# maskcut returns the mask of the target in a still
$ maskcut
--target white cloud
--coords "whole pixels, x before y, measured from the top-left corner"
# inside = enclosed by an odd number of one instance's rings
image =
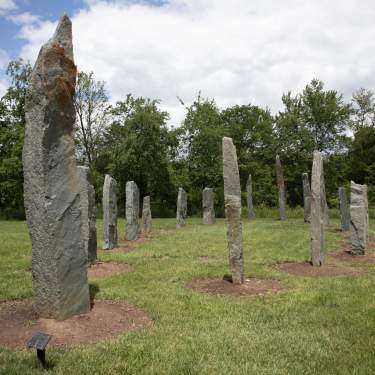
[[[132,1],[113,1],[87,0],[88,9],[82,10],[73,16],[75,55],[78,68],[85,71],[94,71],[96,79],[105,80],[113,100],[124,98],[127,93],[161,99],[165,109],[169,110],[172,116],[172,123],[177,124],[183,118],[184,112],[175,95],[179,96],[188,104],[192,102],[200,89],[203,96],[215,98],[219,106],[249,103],[270,107],[275,112],[281,107],[281,94],[289,90],[297,92],[314,77],[322,79],[329,88],[337,89],[349,98],[354,90],[360,87],[375,88],[375,75],[372,70],[375,65],[375,2],[371,0],[362,0],[360,4],[354,0],[286,0],[282,1],[266,0],[170,0],[161,6],[148,5],[144,2],[137,4]],[[55,24],[48,21],[24,25],[20,34],[27,42],[21,55],[34,61],[41,45],[52,35]]]
[[[35,23],[39,21],[40,19],[40,17],[36,15],[34,15],[28,12],[22,12],[24,13],[20,13],[7,16],[7,20],[8,19],[16,24],[21,25],[27,25]]]
[[[0,0],[0,16],[6,15],[9,11],[12,11],[18,8],[14,0]]]

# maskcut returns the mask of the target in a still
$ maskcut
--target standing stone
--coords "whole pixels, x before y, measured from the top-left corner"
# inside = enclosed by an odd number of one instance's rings
[[[103,198],[102,202],[103,210],[103,233],[104,237],[103,246],[103,250],[109,250],[118,247],[117,221],[117,184],[116,180],[109,175],[105,175],[105,179],[103,189]]]
[[[95,264],[97,260],[97,245],[96,222],[96,215],[95,192],[93,184],[92,186],[90,169],[85,166],[79,166],[78,171],[80,182],[80,194],[82,214],[82,229],[83,237],[85,245],[85,251],[87,255],[88,262],[89,266]]]
[[[323,159],[321,153],[318,151],[314,151],[311,181],[311,216],[310,220],[311,234],[311,261],[313,266],[321,266],[324,260],[325,236],[324,213],[325,207],[324,190]]]
[[[137,240],[139,236],[140,231],[139,220],[139,199],[140,201],[139,190],[137,184],[133,181],[128,181],[126,184],[126,225],[125,236],[126,240],[131,240],[129,241]]]
[[[247,201],[248,215],[248,219],[251,220],[255,219],[255,215],[253,203],[252,192],[252,178],[251,174],[249,174],[246,186],[247,196]]]
[[[202,194],[203,217],[203,224],[215,224],[216,220],[215,216],[214,203],[214,190],[211,188],[206,187],[203,191]]]
[[[226,219],[229,260],[233,284],[242,284],[244,281],[243,256],[242,221],[241,223],[241,189],[236,150],[231,138],[224,137],[222,141],[223,153],[223,166],[224,188],[224,195]]]
[[[151,213],[150,196],[146,196],[143,198],[142,215],[142,232],[146,234],[150,233],[152,230],[152,217]]]
[[[351,253],[354,255],[365,255],[367,247],[367,234],[366,230],[367,222],[367,218],[365,198],[364,191],[367,189],[362,185],[356,184],[351,180],[351,191],[350,214],[351,242]]]
[[[339,197],[340,213],[341,223],[341,227],[342,231],[349,231],[350,229],[350,218],[347,200],[346,192],[344,187],[339,187],[338,193]]]
[[[178,191],[177,205],[176,216],[176,227],[179,228],[183,227],[186,225],[187,215],[187,195],[183,188],[180,187]]]
[[[90,307],[90,300],[87,275],[87,257],[82,236],[79,179],[75,157],[75,149],[73,135],[75,116],[73,98],[75,90],[76,70],[73,60],[72,31],[71,20],[66,16],[62,16],[54,35],[41,49],[32,72],[25,105],[26,119],[25,141],[23,150],[24,198],[27,222],[32,243],[32,272],[35,308],[40,317],[62,320],[74,315],[87,312]]]
[[[286,220],[286,209],[285,186],[282,167],[280,160],[279,155],[276,155],[276,175],[277,179],[278,195],[279,208],[280,220]]]
[[[304,222],[306,223],[310,223],[311,213],[311,192],[309,180],[308,175],[308,173],[303,173],[302,176],[303,193],[304,207]]]

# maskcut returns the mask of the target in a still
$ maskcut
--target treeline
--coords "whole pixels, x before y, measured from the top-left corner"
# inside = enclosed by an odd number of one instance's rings
[[[249,104],[219,109],[214,99],[208,99],[198,95],[194,103],[187,105],[180,99],[187,112],[181,127],[168,127],[169,114],[161,110],[159,101],[126,95],[123,100],[110,105],[104,82],[97,81],[92,73],[80,72],[77,78],[75,102],[76,110],[76,154],[78,163],[88,165],[92,171],[99,205],[101,200],[103,180],[106,173],[111,174],[119,183],[119,202],[120,214],[124,209],[124,194],[126,181],[133,180],[138,184],[142,196],[148,194],[152,195],[152,210],[155,217],[174,216],[178,187],[182,185],[189,195],[189,215],[201,213],[201,192],[205,186],[216,188],[216,207],[218,216],[223,215],[223,191],[221,141],[223,136],[230,136],[236,145],[241,179],[244,192],[248,173],[253,175],[253,197],[255,206],[270,207],[278,205],[275,172],[275,157],[278,153],[283,164],[288,206],[295,207],[302,204],[301,173],[311,171],[312,154],[315,149],[323,152],[328,204],[332,207],[337,206],[337,188],[342,185],[348,186],[350,180],[369,185],[369,203],[375,203],[375,99],[373,90],[361,89],[354,93],[350,102],[345,102],[342,95],[334,90],[325,90],[323,82],[314,79],[298,94],[287,93],[282,96],[283,109],[277,114],[272,114],[269,109]],[[7,72],[11,80],[11,85],[0,101],[0,217],[24,219],[23,200],[22,150],[25,124],[25,98],[32,66],[19,59],[10,63]]]

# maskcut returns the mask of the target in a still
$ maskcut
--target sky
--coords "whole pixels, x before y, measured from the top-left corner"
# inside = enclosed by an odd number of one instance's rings
[[[160,106],[171,114],[170,125],[179,126],[185,115],[185,109],[178,100],[177,95],[187,105],[192,104],[200,91],[202,97],[214,99],[220,108],[239,104],[251,104],[269,108],[274,113],[282,109],[281,96],[286,92],[298,93],[314,78],[322,79],[327,89],[334,89],[343,94],[346,100],[350,100],[352,93],[361,87],[375,89],[375,0],[367,0],[148,0],[0,0],[0,96],[4,93],[8,84],[5,72],[8,61],[21,57],[33,63],[41,46],[51,37],[60,16],[65,12],[72,18],[75,61],[80,71],[93,72],[96,79],[105,81],[107,90],[112,102],[123,99],[128,93],[162,101]]]

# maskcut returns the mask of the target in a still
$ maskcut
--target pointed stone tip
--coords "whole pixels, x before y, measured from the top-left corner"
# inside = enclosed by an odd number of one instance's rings
[[[70,19],[66,13],[60,18],[60,19],[53,36],[53,40],[63,47],[65,50],[68,57],[72,60],[73,60],[73,55],[72,32],[72,23]]]

